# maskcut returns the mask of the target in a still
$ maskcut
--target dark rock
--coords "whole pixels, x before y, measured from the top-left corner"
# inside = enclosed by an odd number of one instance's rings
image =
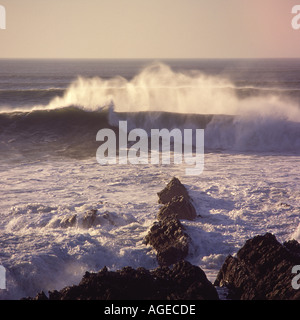
[[[188,193],[184,185],[182,184],[178,178],[174,177],[172,179],[163,190],[157,193],[157,194],[159,198],[158,203],[165,204],[171,201],[173,197],[180,196],[184,196],[185,200],[190,201],[190,198]]]
[[[286,247],[278,242],[273,234],[268,233],[263,236],[257,236],[247,241],[243,247],[238,252],[236,257],[228,256],[225,261],[219,273],[215,282],[215,286],[226,286],[229,290],[229,297],[233,299],[252,300],[277,300],[300,299],[299,293],[292,288],[291,281],[294,276],[291,272],[293,266],[300,264],[300,256],[296,254]],[[299,247],[293,241],[292,247]]]
[[[189,245],[190,239],[184,231],[184,228],[178,219],[183,219],[192,220],[196,218],[197,214],[186,189],[175,176],[168,184],[165,189],[158,193],[159,199],[159,203],[165,204],[160,209],[157,215],[158,222],[156,222],[151,228],[145,239],[145,243],[151,245],[157,252],[157,259],[160,266],[168,266],[177,262],[183,259],[187,256],[189,249]]]
[[[20,300],[25,300],[23,301],[28,300],[49,300],[45,293],[43,291],[39,293],[33,298],[29,297],[23,298]]]
[[[194,220],[197,216],[196,211],[194,207],[191,202],[186,200],[183,196],[174,196],[171,201],[166,204],[162,207],[160,209],[157,216],[158,220],[162,220],[168,216],[173,216],[178,219]]]
[[[290,240],[288,241],[283,243],[284,246],[293,254],[300,256],[300,243],[299,243],[295,240]]]
[[[49,300],[60,300],[62,295],[62,292],[60,292],[56,290],[52,291],[49,291]],[[65,289],[60,290],[62,291]]]
[[[41,293],[37,294],[37,297],[36,295],[35,300],[48,300],[48,298],[44,292],[42,291]]]
[[[59,291],[49,292],[49,300],[164,300],[168,299],[179,300],[193,300],[197,299],[206,300],[218,300],[218,295],[215,288],[208,280],[204,272],[198,267],[194,266],[187,262],[181,261],[173,266],[173,268],[161,267],[151,271],[142,268],[134,269],[130,267],[126,267],[116,272],[109,271],[105,268],[97,273],[92,273],[86,272],[81,281],[78,285],[67,287]]]
[[[175,280],[176,288],[174,293],[168,298],[173,298],[177,300],[183,300],[187,299],[194,300],[206,300],[204,299],[213,300],[219,300],[217,292],[215,288],[207,278],[203,270],[199,267],[193,265],[185,261],[181,261],[173,265],[173,267],[170,271],[169,277]]]
[[[166,217],[166,218],[154,224],[145,238],[145,243],[151,245],[157,252],[157,258],[159,265],[164,266],[168,266],[186,257],[188,253],[189,245],[189,237],[185,232],[183,227],[179,220],[174,217]]]

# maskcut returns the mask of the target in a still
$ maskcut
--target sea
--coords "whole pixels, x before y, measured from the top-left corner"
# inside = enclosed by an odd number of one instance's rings
[[[271,232],[282,242],[292,239],[300,240],[300,59],[152,60],[20,60],[0,59],[0,259],[2,283],[0,300],[18,299],[80,283],[85,271],[96,272],[105,266],[112,271],[127,266],[153,269],[158,266],[155,251],[143,241],[154,221],[160,206],[157,195],[175,175],[186,186],[199,216],[193,221],[181,220],[191,240],[187,260],[203,269],[209,280],[213,282],[226,257],[235,254],[249,238]],[[152,129],[193,129],[204,129],[204,170],[196,175],[186,175],[186,163],[126,163],[100,164],[95,156],[102,142],[96,140],[97,132],[103,129],[110,129],[117,133],[119,121],[127,121],[128,129],[143,129],[149,134]],[[98,223],[86,228],[83,223],[85,212],[97,209]],[[65,228],[63,221],[75,215],[77,219],[74,225]]]

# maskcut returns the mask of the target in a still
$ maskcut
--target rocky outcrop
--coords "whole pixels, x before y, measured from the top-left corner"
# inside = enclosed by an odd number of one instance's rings
[[[160,209],[157,215],[158,222],[154,223],[149,232],[145,238],[145,243],[150,245],[157,251],[157,260],[160,266],[168,266],[177,262],[183,259],[188,255],[190,238],[185,231],[183,226],[179,219],[194,220],[197,216],[196,211],[193,205],[186,189],[182,183],[175,176],[160,193],[158,193],[159,198],[158,202],[164,204]]]
[[[161,204],[165,204],[169,202],[174,198],[172,197],[180,196],[184,196],[185,200],[190,201],[190,197],[185,187],[180,181],[178,178],[174,177],[171,180],[163,190],[157,193],[157,194],[159,198],[158,202]]]
[[[293,266],[300,264],[299,245],[297,242],[293,241],[282,244],[279,243],[274,235],[268,233],[262,236],[257,236],[247,241],[243,247],[238,252],[236,257],[228,256],[225,261],[219,273],[215,282],[215,286],[226,286],[229,290],[229,296],[231,299],[252,300],[277,300],[300,299],[300,292],[293,289],[291,282],[293,277],[292,270]]]
[[[186,198],[182,196],[176,196],[172,198],[172,200],[161,207],[157,215],[157,220],[162,220],[167,217],[173,216],[178,219],[193,220],[197,217],[196,211],[191,201],[186,200]]]
[[[174,265],[172,269],[165,267],[160,267],[151,271],[141,268],[134,269],[130,267],[126,267],[116,272],[108,271],[106,267],[97,273],[92,273],[86,272],[79,285],[67,287],[59,291],[55,291],[49,292],[49,299],[43,292],[37,295],[33,300],[115,300],[211,300],[218,300],[218,295],[215,288],[208,280],[204,272],[198,267],[194,266],[187,262],[181,261]]]
[[[82,226],[83,228],[87,229],[91,228],[91,227],[96,225],[97,214],[97,210],[96,209],[92,209],[88,211],[84,214],[82,221],[81,220]]]
[[[157,260],[160,266],[168,266],[177,262],[183,259],[187,256],[189,247],[189,237],[185,232],[183,227],[179,220],[171,216],[172,217],[167,217],[154,224],[145,238],[145,244],[149,244],[156,250],[157,254]]]

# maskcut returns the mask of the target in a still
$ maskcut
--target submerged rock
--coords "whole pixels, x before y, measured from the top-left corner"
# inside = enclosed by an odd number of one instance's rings
[[[236,257],[228,256],[218,274],[215,284],[217,286],[226,286],[229,290],[229,295],[231,299],[253,300],[264,299],[273,300],[300,299],[300,292],[294,289],[291,283],[294,276],[292,273],[293,266],[300,264],[299,246],[294,241],[284,245],[280,244],[276,239],[274,235],[268,233],[263,236],[257,236],[247,241],[243,247],[238,252]]]
[[[93,227],[91,226],[95,226],[95,224],[97,217],[97,211],[96,209],[92,209],[90,210],[84,214],[84,215],[81,222],[82,223],[82,227],[87,229]]]
[[[103,226],[116,227],[132,223],[137,221],[132,215],[128,214],[120,214],[113,212],[107,212],[99,213],[97,209],[92,209],[82,214],[71,214],[64,216],[66,217],[56,219],[50,222],[49,226],[56,228],[59,227],[64,228],[77,227],[85,229],[89,229],[94,227]]]
[[[60,227],[65,228],[67,228],[75,226],[77,221],[77,215],[75,214],[71,215],[70,215],[63,218],[60,222]]]
[[[207,278],[204,272],[198,267],[194,266],[187,262],[181,261],[174,265],[173,268],[161,267],[150,271],[143,268],[134,269],[130,267],[126,267],[120,270],[113,272],[104,268],[97,273],[92,273],[86,272],[79,285],[67,287],[59,291],[53,291],[49,292],[49,300],[217,300],[218,296],[217,291]],[[45,294],[41,293],[34,299],[45,298]]]

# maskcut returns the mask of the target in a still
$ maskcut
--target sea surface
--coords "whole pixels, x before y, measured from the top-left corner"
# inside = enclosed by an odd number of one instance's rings
[[[194,221],[182,221],[192,240],[187,260],[203,269],[212,283],[228,254],[234,255],[248,238],[271,231],[281,242],[291,239],[300,240],[300,59],[280,60],[66,60],[0,60],[0,263],[6,269],[6,290],[0,290],[0,299],[16,299],[78,283],[86,271],[97,271],[105,266],[112,271],[127,266],[157,268],[156,253],[143,243],[144,237],[155,220],[159,207],[157,194],[176,175],[187,188],[200,216]],[[204,171],[199,175],[186,175],[186,164],[154,164],[114,164],[100,165],[95,156],[101,142],[95,140],[98,130],[109,128],[117,133],[120,120],[127,121],[129,130],[142,128],[150,135],[151,129],[204,129]],[[91,209],[96,209],[102,222],[86,230],[82,222],[84,214]],[[76,224],[68,228],[62,228],[62,220],[75,214],[77,218]]]

